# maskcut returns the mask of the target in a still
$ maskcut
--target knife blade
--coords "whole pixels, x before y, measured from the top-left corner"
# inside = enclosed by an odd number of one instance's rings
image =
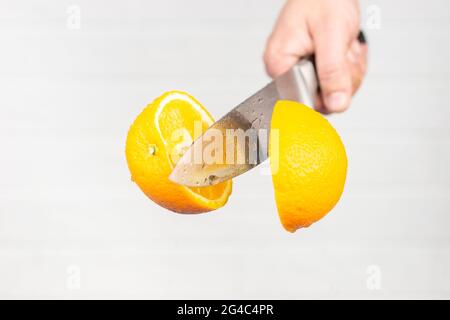
[[[318,90],[318,82],[314,64],[311,59],[305,58],[287,72],[277,78],[233,109],[210,127],[198,138],[194,142],[178,161],[169,178],[172,182],[191,187],[200,187],[212,185],[228,180],[245,172],[257,166],[268,158],[269,146],[270,123],[274,105],[279,100],[288,100],[300,102],[313,108]]]

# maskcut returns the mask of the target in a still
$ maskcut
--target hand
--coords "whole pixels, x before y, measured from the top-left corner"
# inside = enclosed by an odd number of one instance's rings
[[[365,74],[367,62],[367,44],[357,40],[359,32],[359,8],[357,0],[288,0],[282,10],[267,44],[264,57],[267,72],[271,77],[275,77],[285,72],[298,62],[303,57],[315,53],[317,70],[321,91],[321,95],[316,103],[316,109],[324,114],[344,111],[349,107],[352,95],[357,91]]]

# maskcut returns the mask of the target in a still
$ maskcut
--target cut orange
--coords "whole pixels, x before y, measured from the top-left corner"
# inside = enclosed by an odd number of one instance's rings
[[[299,103],[288,101],[278,101],[274,109],[271,122],[270,155],[270,162],[276,202],[280,219],[286,230],[293,232],[300,228],[309,226],[323,217],[334,207],[342,194],[346,178],[347,164],[347,159],[344,146],[339,136],[335,130],[325,118],[317,112],[306,106]]]
[[[271,123],[269,154],[276,202],[281,223],[287,231],[293,232],[300,228],[309,226],[323,217],[335,206],[342,194],[346,178],[347,166],[347,159],[344,146],[338,134],[324,117],[307,106],[292,101],[278,101],[274,108]],[[149,198],[160,205],[170,210],[181,213],[201,213],[217,209],[225,205],[232,191],[232,180],[212,186],[195,188],[178,185],[169,180],[169,176],[178,160],[197,137],[214,122],[212,117],[200,103],[188,94],[177,91],[172,91],[162,95],[144,109],[131,126],[126,140],[126,156],[132,179]],[[193,130],[199,122],[202,130]]]
[[[186,93],[176,91],[172,91],[162,95],[144,109],[131,126],[128,133],[126,144],[126,156],[132,179],[149,198],[163,207],[175,212],[184,213],[202,213],[220,208],[227,202],[232,190],[232,180],[212,186],[192,188],[179,185],[171,182],[168,178],[178,160],[185,151],[201,132],[196,133],[194,129],[195,121],[200,122],[203,130],[209,127],[214,121],[205,108],[195,99]]]

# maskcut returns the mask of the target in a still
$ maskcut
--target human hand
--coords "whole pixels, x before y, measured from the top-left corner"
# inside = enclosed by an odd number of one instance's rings
[[[264,60],[267,72],[271,77],[275,77],[285,72],[293,66],[303,57],[315,54],[316,63],[320,86],[321,95],[316,102],[316,109],[324,114],[344,111],[349,107],[352,95],[357,91],[365,74],[367,65],[367,46],[364,38],[359,37],[359,8],[357,0],[288,0],[282,10],[267,44],[264,56]]]

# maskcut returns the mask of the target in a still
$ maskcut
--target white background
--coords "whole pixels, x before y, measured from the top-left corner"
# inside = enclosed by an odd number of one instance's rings
[[[450,4],[447,0],[411,1],[363,1],[363,27],[367,21],[367,5],[377,5],[381,10],[381,29],[366,30],[371,47],[369,74],[349,113],[328,117],[343,137],[349,160],[348,181],[341,202],[327,217],[310,228],[293,234],[285,232],[278,221],[270,176],[261,176],[257,170],[235,179],[234,191],[226,207],[206,215],[188,216],[172,214],[148,200],[130,180],[123,150],[128,127],[144,106],[166,90],[178,89],[190,92],[202,102],[216,118],[268,82],[261,60],[264,44],[283,1],[269,0],[218,0],[36,1],[0,1],[0,298],[450,298],[450,80]],[[81,29],[67,28],[69,5],[77,5],[81,10]]]

